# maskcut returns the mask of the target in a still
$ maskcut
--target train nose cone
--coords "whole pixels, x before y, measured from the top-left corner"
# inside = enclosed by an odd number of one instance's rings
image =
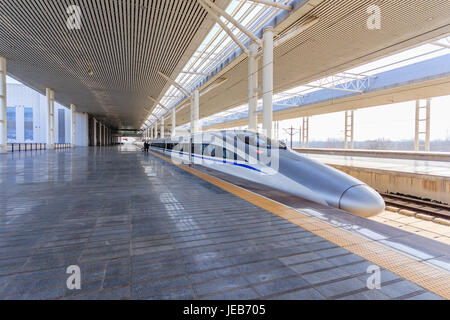
[[[366,185],[358,185],[353,187],[352,187],[345,192],[341,198],[340,203],[340,207],[341,209],[360,216],[366,217],[370,217],[378,214],[382,212],[385,208],[385,203],[382,197],[373,189]]]

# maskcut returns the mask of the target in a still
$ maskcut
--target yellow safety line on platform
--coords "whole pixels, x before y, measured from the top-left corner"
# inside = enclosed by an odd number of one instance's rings
[[[290,207],[227,182],[184,165],[179,165],[174,163],[168,158],[158,154],[151,152],[155,156],[164,160],[208,182],[290,222],[371,262],[398,275],[399,276],[416,284],[448,300],[450,299],[450,272],[440,269],[381,244],[374,241],[339,228],[302,213]]]

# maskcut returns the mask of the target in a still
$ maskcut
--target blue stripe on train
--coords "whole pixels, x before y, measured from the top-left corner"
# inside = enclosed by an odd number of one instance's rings
[[[220,160],[215,158],[211,158],[203,156],[196,155],[192,154],[191,157],[200,158],[204,160],[208,160],[216,162],[220,162],[225,164],[229,164],[245,168],[261,173],[265,174],[265,173],[258,169],[247,165],[234,162],[230,162],[225,160]],[[161,148],[156,148],[159,149],[160,149],[166,152],[174,153],[178,153],[180,155],[186,155],[188,156],[189,154],[182,152],[175,151],[169,150],[165,150]]]

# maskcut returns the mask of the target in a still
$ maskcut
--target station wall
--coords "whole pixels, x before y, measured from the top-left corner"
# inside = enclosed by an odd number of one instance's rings
[[[46,97],[22,84],[7,84],[7,127],[8,143],[48,143],[48,109]],[[72,114],[69,109],[55,102],[55,112],[54,116],[55,124],[55,143],[72,143],[72,135],[71,131],[72,119]],[[76,146],[87,146],[87,119],[88,115],[84,113],[76,113]]]

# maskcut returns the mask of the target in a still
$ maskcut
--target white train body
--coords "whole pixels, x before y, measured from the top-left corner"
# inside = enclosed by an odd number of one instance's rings
[[[271,141],[260,134],[248,131],[227,130],[209,132],[188,136],[151,141],[151,148],[170,156],[174,162],[192,163],[199,165],[295,195],[315,202],[344,210],[365,217],[376,215],[384,210],[385,204],[381,196],[374,190],[362,182],[340,171],[305,157],[287,148],[283,143]]]

